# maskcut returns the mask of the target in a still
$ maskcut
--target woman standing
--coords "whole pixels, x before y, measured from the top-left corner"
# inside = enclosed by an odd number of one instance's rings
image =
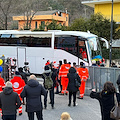
[[[78,90],[79,92],[79,88],[75,86],[75,80],[77,80],[80,84],[81,82],[81,80],[79,76],[76,72],[76,69],[73,67],[72,66],[69,70],[69,74],[68,72],[67,76],[69,80],[68,86],[67,89],[69,92],[69,102],[68,106],[71,106],[71,98],[73,94],[73,106],[76,106],[76,94]]]
[[[111,110],[114,106],[114,93],[116,93],[116,95],[118,103],[120,102],[120,95],[118,92],[117,94],[114,86],[112,82],[108,81],[104,84],[104,87],[102,91],[97,93],[97,91],[96,93],[93,89],[90,95],[91,98],[94,98],[98,100],[100,104],[101,110],[102,120],[113,120],[115,119],[111,119],[110,116],[110,112]]]

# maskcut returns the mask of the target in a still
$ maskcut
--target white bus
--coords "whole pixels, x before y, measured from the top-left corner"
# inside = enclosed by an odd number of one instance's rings
[[[78,66],[81,61],[82,61],[87,65],[92,65],[91,61],[94,56],[98,55],[102,55],[98,36],[95,35],[88,32],[70,31],[58,31],[60,30],[50,31],[37,32],[27,31],[7,30],[0,30],[0,56],[4,55],[7,59],[7,57],[12,58],[16,58],[17,60],[17,69],[18,67],[22,67],[24,66],[24,62],[29,62],[30,72],[32,73],[39,74],[43,73],[44,67],[47,60],[54,61],[56,61],[56,65],[58,64],[59,60],[67,59],[67,61],[71,63],[76,62]],[[101,39],[106,42],[107,46],[108,46],[107,40]]]

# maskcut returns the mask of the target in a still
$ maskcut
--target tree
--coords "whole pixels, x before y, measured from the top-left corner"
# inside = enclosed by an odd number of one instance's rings
[[[12,13],[13,13],[14,9],[12,9],[16,7],[15,6],[18,0],[0,0],[0,25],[1,23],[0,29],[6,29],[7,31],[8,27],[8,20],[12,19],[10,18]]]
[[[90,15],[92,16],[88,19],[82,18],[83,17],[74,20],[68,28],[68,30],[74,30],[81,31],[85,31],[89,30],[90,32],[99,36],[100,37],[102,37],[108,40],[110,39],[110,24],[111,24],[109,19],[104,18],[101,14],[97,13],[99,14]],[[115,22],[114,20],[113,25],[113,39],[116,38],[116,34],[118,37],[119,31],[117,31],[115,30],[119,27],[118,26]]]

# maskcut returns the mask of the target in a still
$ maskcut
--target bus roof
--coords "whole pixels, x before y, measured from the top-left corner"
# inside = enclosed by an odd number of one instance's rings
[[[26,30],[21,31],[15,30],[0,30],[0,36],[5,37],[10,37],[10,35],[14,36],[18,36],[18,38],[20,34],[20,36],[23,35],[38,35],[36,36],[43,35],[48,35],[46,34],[52,35],[54,32],[55,36],[63,35],[67,35],[65,36],[69,35],[76,36],[80,36],[84,38],[93,37],[97,37],[97,36],[91,33],[78,31],[66,31],[56,30],[44,31],[40,32],[42,31],[34,31],[34,32]]]

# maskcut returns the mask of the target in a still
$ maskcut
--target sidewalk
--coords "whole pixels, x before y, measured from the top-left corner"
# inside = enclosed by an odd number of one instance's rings
[[[47,109],[45,110],[44,108],[43,113],[43,120],[60,120],[60,117],[61,113],[66,111],[70,113],[70,114],[73,119],[74,120],[101,120],[101,116],[99,102],[97,100],[93,99],[92,99],[88,96],[84,96],[84,100],[78,99],[77,100],[78,105],[75,107],[74,108],[71,104],[71,107],[68,107],[68,95],[63,95],[65,96],[61,95],[55,94],[55,109],[51,109],[51,105],[49,104],[47,104]],[[23,112],[22,116],[19,116],[18,115],[17,120],[28,120],[27,113],[25,111],[25,106],[23,106]],[[49,96],[48,99],[47,103],[49,103]],[[42,82],[42,80],[38,80],[40,81],[41,84]],[[35,115],[35,120],[37,120],[36,117]]]

